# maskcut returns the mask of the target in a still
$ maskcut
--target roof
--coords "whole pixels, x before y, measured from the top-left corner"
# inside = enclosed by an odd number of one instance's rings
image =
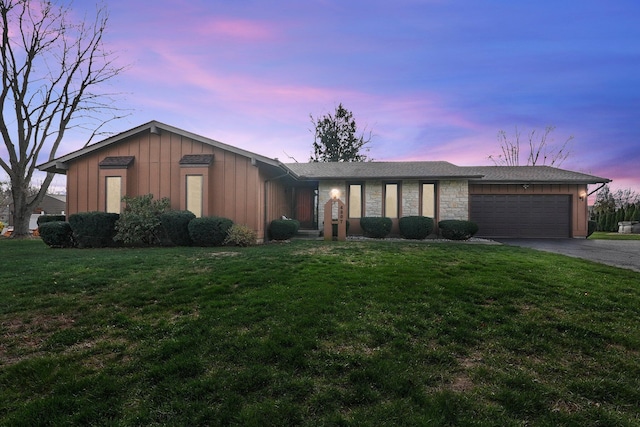
[[[276,159],[273,159],[251,152],[199,135],[156,121],[151,121],[147,123],[110,137],[106,139],[50,161],[37,166],[39,170],[49,172],[65,174],[68,167],[68,163],[86,155],[120,142],[130,137],[143,132],[148,132],[156,134],[165,131],[180,135],[184,137],[240,155],[273,167],[283,168],[283,164]]]
[[[482,176],[481,178],[470,180],[485,183],[533,183],[537,182],[544,183],[589,184],[612,182],[609,179],[596,176],[548,166],[474,166],[470,167],[461,167],[470,173]]]
[[[304,163],[288,163],[284,166],[290,168],[300,179],[411,179],[463,179],[480,178],[481,175],[445,161],[424,161],[420,162],[326,162]]]
[[[214,156],[213,154],[188,154],[190,155],[185,155],[180,159],[179,164],[182,165],[209,165],[213,162]]]
[[[295,178],[302,180],[345,179],[349,180],[366,179],[420,179],[429,180],[458,179],[481,183],[565,183],[582,184],[609,183],[609,179],[587,174],[546,166],[481,166],[461,167],[445,161],[377,162],[333,162],[293,163],[283,164],[279,160],[270,158],[216,141],[157,121],[152,121],[37,166],[42,171],[65,174],[69,163],[84,156],[143,132],[157,134],[166,131],[230,152],[249,158],[253,163],[258,162],[285,172]],[[200,157],[196,155],[189,155],[182,158],[183,164],[205,164],[213,160],[209,157]],[[119,163],[107,166],[118,166],[129,161],[127,156],[103,159],[103,161]]]
[[[100,167],[108,169],[123,168],[128,168],[134,161],[134,156],[115,156],[111,157],[107,157],[102,160],[99,164]]]

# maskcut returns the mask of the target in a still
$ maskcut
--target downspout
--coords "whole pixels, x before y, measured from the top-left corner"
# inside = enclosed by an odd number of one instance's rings
[[[270,179],[266,179],[264,183],[264,207],[263,205],[264,213],[264,242],[266,243],[268,240],[268,182],[272,182],[287,176],[292,176],[291,171],[287,168],[285,173]],[[283,167],[283,165],[280,166]]]

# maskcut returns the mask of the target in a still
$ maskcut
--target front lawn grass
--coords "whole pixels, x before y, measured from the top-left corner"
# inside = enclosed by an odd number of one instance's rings
[[[50,249],[39,241],[0,241],[0,283],[0,425],[106,425],[110,426],[189,425],[355,425],[434,425],[514,426],[579,425],[635,426],[640,423],[640,273],[558,255],[508,246],[443,243],[301,241],[248,248]]]

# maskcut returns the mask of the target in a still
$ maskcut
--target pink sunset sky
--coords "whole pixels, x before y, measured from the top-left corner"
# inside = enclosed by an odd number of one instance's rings
[[[640,2],[633,0],[534,1],[360,0],[213,1],[209,0],[109,0],[110,22],[105,41],[128,70],[111,83],[110,90],[124,93],[118,103],[132,114],[108,126],[114,134],[154,119],[229,144],[286,162],[309,160],[313,138],[310,115],[317,117],[334,111],[339,102],[353,112],[360,129],[373,132],[369,155],[376,160],[446,160],[458,165],[492,165],[489,154],[499,154],[498,130],[513,134],[516,126],[523,134],[554,125],[553,139],[559,143],[573,135],[572,154],[560,167],[613,179],[611,189],[630,188],[640,193]],[[84,146],[88,134],[70,133],[56,155],[61,156]],[[95,1],[76,0],[72,7],[79,16],[95,11]]]

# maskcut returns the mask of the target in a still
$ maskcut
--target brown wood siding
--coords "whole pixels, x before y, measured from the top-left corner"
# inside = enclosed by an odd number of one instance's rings
[[[163,130],[159,135],[148,133],[142,133],[89,154],[70,163],[67,173],[67,208],[69,214],[92,211],[105,211],[105,201],[100,198],[100,193],[104,194],[104,176],[125,176],[126,188],[122,189],[126,195],[137,196],[151,193],[156,198],[169,197],[172,209],[181,209],[184,204],[185,190],[184,176],[189,173],[203,173],[208,177],[205,187],[208,193],[203,196],[203,216],[225,216],[240,224],[246,225],[257,231],[260,238],[264,233],[264,206],[261,200],[264,189],[264,182],[258,167],[251,164],[251,159]],[[179,164],[180,159],[186,154],[214,154],[214,160],[211,166],[193,168],[183,167]],[[99,162],[108,156],[134,156],[134,163],[127,169],[100,170]]]
[[[525,189],[522,184],[469,184],[469,195],[488,195],[492,194],[499,195],[568,195],[571,197],[570,204],[571,237],[584,237],[587,235],[588,218],[588,210],[586,196],[583,200],[579,199],[581,194],[587,195],[587,185],[583,184],[529,184]]]
[[[271,221],[282,218],[282,216],[292,217],[292,207],[290,194],[288,192],[287,187],[283,181],[279,179],[275,179],[271,180],[267,180],[265,185],[266,189],[266,199],[267,209],[265,221],[265,232],[268,231],[268,227]]]

